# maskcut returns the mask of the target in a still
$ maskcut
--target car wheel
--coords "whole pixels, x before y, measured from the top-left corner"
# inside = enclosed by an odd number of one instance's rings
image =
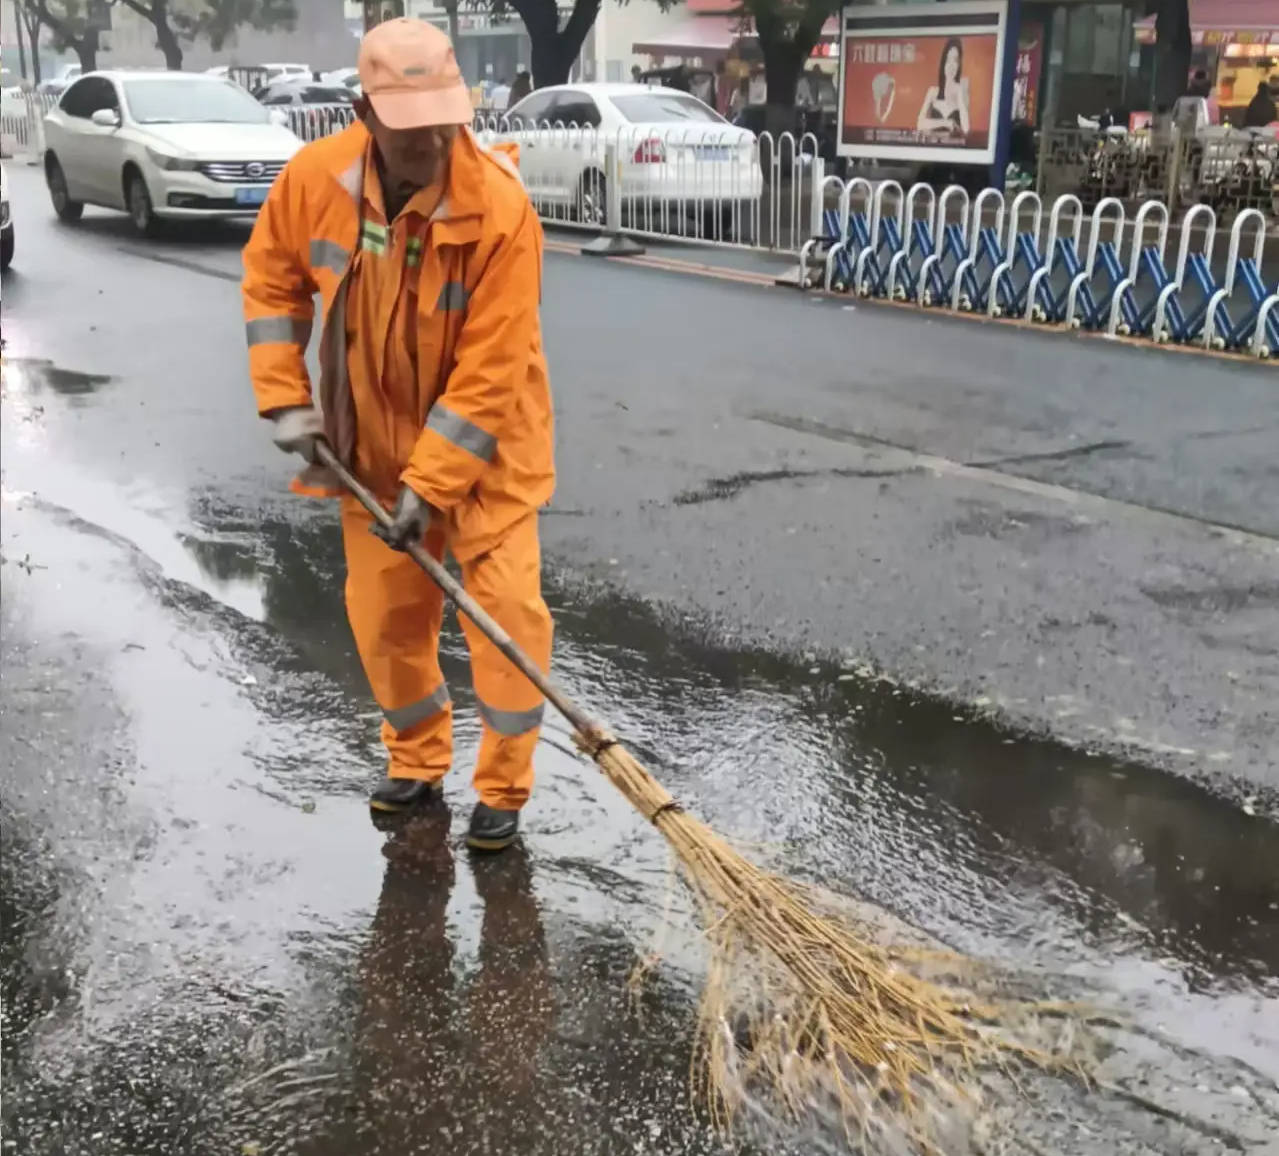
[[[14,232],[11,228],[0,240],[0,270],[7,270],[10,266],[13,258],[15,243]]]
[[[77,221],[83,216],[84,204],[70,198],[64,172],[57,158],[51,156],[46,165],[46,180],[54,210],[59,219],[69,223]]]
[[[580,223],[603,229],[606,223],[606,181],[604,175],[596,170],[588,170],[582,177],[579,183],[577,199],[577,216]]]
[[[141,174],[135,170],[130,170],[126,177],[126,198],[129,214],[136,230],[143,236],[154,236],[158,230],[159,225],[145,181]]]

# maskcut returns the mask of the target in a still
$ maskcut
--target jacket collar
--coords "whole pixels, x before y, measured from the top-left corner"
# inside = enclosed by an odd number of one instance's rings
[[[451,151],[448,183],[441,201],[431,218],[432,226],[428,235],[432,245],[458,245],[477,240],[482,233],[482,219],[488,206],[481,150],[470,129],[464,126],[457,134]],[[358,120],[342,133],[350,138],[350,148],[343,151],[341,168],[330,170],[335,180],[350,198],[357,212],[363,195],[363,180],[367,151],[373,147],[372,137]]]

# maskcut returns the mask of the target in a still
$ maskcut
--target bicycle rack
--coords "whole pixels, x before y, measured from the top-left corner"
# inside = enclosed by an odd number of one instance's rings
[[[1149,200],[1141,205],[1135,217],[1128,273],[1114,288],[1107,333],[1126,335],[1149,333],[1153,323],[1158,295],[1172,281],[1164,263],[1170,220],[1168,209],[1161,201]],[[1139,305],[1135,291],[1141,282],[1143,271],[1153,283],[1154,292],[1145,306]],[[1152,215],[1157,217],[1157,241],[1155,245],[1145,246],[1145,231],[1148,220]]]
[[[817,261],[821,262],[826,272],[824,278],[825,287],[829,289],[829,256],[832,249],[842,244],[847,236],[850,198],[850,188],[840,177],[831,176],[824,179],[821,186],[821,201],[825,207],[827,190],[833,186],[840,188],[837,208],[822,207],[822,234],[805,241],[800,250],[798,288],[805,289],[812,287],[812,276],[817,272]],[[825,246],[825,254],[819,251]],[[814,263],[810,269],[810,260]]]
[[[888,266],[892,257],[903,248],[902,235],[905,221],[906,201],[900,184],[894,180],[884,180],[876,187],[872,204],[870,244],[859,253],[854,273],[854,281],[858,294],[863,297],[882,296],[886,294]],[[885,217],[883,210],[884,196],[894,190],[897,198],[895,214]]]
[[[890,299],[904,301],[917,299],[920,283],[919,271],[912,264],[912,258],[918,254],[921,263],[935,253],[934,228],[937,206],[937,196],[931,185],[921,182],[911,186],[906,195],[907,227],[904,247],[892,257],[889,265],[886,284],[886,294]],[[917,205],[921,200],[926,204],[926,211],[922,216],[917,213]]]
[[[826,257],[824,284],[827,291],[846,292],[853,284],[853,262],[870,244],[870,212],[873,205],[874,191],[868,179],[859,177],[850,179],[846,186],[849,210],[845,229],[841,239],[832,246]],[[854,191],[863,192],[862,208],[852,210]]]
[[[988,187],[977,196],[974,206],[968,254],[956,269],[952,289],[951,308],[957,311],[967,311],[984,308],[986,288],[990,285],[989,277],[984,281],[979,279],[983,263],[989,264],[991,276],[1002,258],[999,242],[1005,219],[1005,201],[1001,191]],[[982,226],[983,210],[987,200],[996,201],[996,217],[994,226]]]
[[[1271,348],[1279,344],[1279,320],[1271,316],[1273,306],[1264,319],[1259,318],[1260,308],[1271,295],[1262,280],[1261,265],[1266,229],[1265,217],[1258,209],[1251,208],[1240,211],[1233,223],[1223,284],[1209,299],[1203,332],[1203,347],[1219,349],[1243,347],[1256,327],[1263,325],[1274,333],[1267,333],[1260,343],[1254,340],[1251,344],[1255,347],[1269,339]],[[1238,323],[1232,324],[1226,302],[1234,290],[1237,275],[1242,279],[1250,306]],[[1255,218],[1257,224],[1251,257],[1240,258],[1239,253],[1245,223]],[[1222,334],[1216,333],[1219,324]]]
[[[1079,258],[1084,212],[1081,200],[1073,194],[1064,194],[1055,201],[1051,210],[1043,264],[1031,274],[1026,293],[1025,319],[1031,321],[1060,322],[1064,320],[1068,285],[1082,266]],[[1053,293],[1052,277],[1055,267],[1066,267],[1068,279],[1060,294]],[[1061,218],[1066,209],[1073,209],[1071,233],[1065,237],[1061,233]]]
[[[1192,340],[1199,332],[1207,315],[1207,307],[1216,287],[1211,268],[1216,230],[1216,214],[1210,206],[1201,204],[1190,208],[1183,217],[1176,269],[1172,281],[1161,290],[1157,298],[1152,330],[1153,339],[1157,342]],[[1203,307],[1191,310],[1182,299],[1188,274],[1200,291]],[[1192,254],[1189,250],[1192,228],[1200,217],[1206,219],[1204,244],[1200,251]]]
[[[933,235],[937,242],[936,250],[924,258],[919,272],[917,300],[923,307],[951,299],[955,272],[958,266],[967,256],[969,247],[967,241],[971,206],[968,193],[962,186],[952,185],[944,189],[938,200]],[[958,222],[947,222],[947,208],[950,200],[956,197],[963,198]],[[944,267],[947,260],[953,262],[949,276]]]
[[[1095,208],[1091,220],[1087,259],[1085,267],[1073,277],[1067,295],[1065,322],[1070,328],[1098,328],[1109,311],[1116,286],[1124,277],[1119,251],[1122,246],[1126,215],[1121,201],[1115,197],[1102,198]],[[1103,242],[1100,237],[1108,208],[1114,208],[1113,238]],[[1093,283],[1099,264],[1107,282],[1099,297],[1093,290]],[[1076,312],[1082,305],[1082,315]]]
[[[1025,190],[1015,197],[1009,212],[1008,228],[1004,259],[993,272],[988,293],[987,310],[989,316],[997,317],[1009,312],[1023,310],[1033,276],[1044,263],[1044,258],[1040,255],[1043,215],[1041,199],[1034,191]],[[1033,228],[1030,232],[1018,231],[1024,203],[1031,206]],[[1018,288],[1014,276],[1019,265],[1026,269],[1024,283]]]

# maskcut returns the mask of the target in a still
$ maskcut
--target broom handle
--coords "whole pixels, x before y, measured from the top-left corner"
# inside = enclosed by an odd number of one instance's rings
[[[404,549],[444,593],[570,723],[593,755],[608,738],[600,726],[531,661],[503,628],[471,597],[445,567],[430,554],[421,542],[409,542]],[[392,523],[392,518],[375,496],[338,458],[327,442],[318,439],[315,445],[318,462],[330,469],[378,523],[388,529]]]

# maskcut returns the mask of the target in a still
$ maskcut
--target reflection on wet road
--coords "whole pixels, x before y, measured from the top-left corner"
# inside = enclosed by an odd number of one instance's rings
[[[547,727],[523,852],[489,861],[467,861],[444,809],[382,832],[368,825],[363,794],[381,769],[375,715],[342,617],[340,542],[327,509],[264,497],[246,477],[161,486],[147,472],[103,467],[84,431],[109,417],[114,383],[35,362],[5,364],[3,542],[5,711],[3,1037],[5,1151],[71,1156],[284,1152],[322,1156],[411,1153],[712,1153],[724,1149],[688,1104],[688,1045],[699,956],[659,839],[577,758],[562,723]],[[1172,777],[1005,732],[884,681],[808,658],[732,647],[707,623],[676,619],[566,572],[550,576],[558,678],[622,733],[682,801],[786,872],[862,897],[961,949],[1019,964],[1051,992],[1085,994],[1169,1038],[1129,1057],[1133,1087],[1202,1121],[1201,1129],[1132,1109],[1103,1111],[1068,1093],[1043,1107],[1042,1142],[1057,1152],[1219,1151],[1212,1126],[1260,1147],[1278,1119],[1279,827]],[[458,689],[458,766],[448,800],[464,814],[466,761],[478,738],[457,629],[445,637],[445,674]],[[669,914],[686,934],[665,934],[665,965],[636,997],[625,982]],[[759,1140],[768,1152],[828,1150],[830,1137]]]

